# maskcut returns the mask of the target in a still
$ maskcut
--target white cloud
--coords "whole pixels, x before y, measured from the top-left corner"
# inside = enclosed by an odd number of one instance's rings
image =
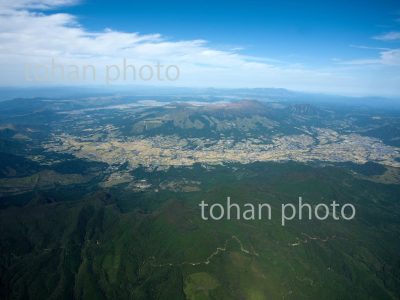
[[[400,49],[393,49],[391,50],[382,52],[381,55],[381,60],[383,64],[395,66],[400,66]]]
[[[389,32],[387,33],[373,37],[374,39],[384,41],[391,41],[400,40],[400,32]]]
[[[73,5],[78,3],[78,0],[0,0],[0,10],[3,11],[21,9],[49,9],[62,6]]]
[[[385,49],[385,50],[379,52],[379,57],[375,58],[359,59],[347,61],[339,61],[340,64],[355,65],[380,65],[396,67],[400,66],[400,49]]]

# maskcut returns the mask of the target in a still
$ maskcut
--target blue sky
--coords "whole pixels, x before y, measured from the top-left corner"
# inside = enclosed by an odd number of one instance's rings
[[[173,84],[184,86],[251,87],[281,87],[300,90],[355,95],[377,95],[400,96],[400,34],[400,2],[392,0],[372,1],[221,1],[175,1],[35,0],[3,0],[0,4],[0,25],[6,24],[0,31],[0,60],[7,70],[21,70],[16,64],[55,58],[64,63],[84,63],[82,57],[91,63],[104,64],[127,56],[139,64],[157,61],[180,65],[182,72],[180,81]],[[16,71],[0,75],[2,85],[13,85],[24,84]]]
[[[371,56],[371,52],[352,47],[351,45],[367,45],[373,47],[388,46],[370,38],[386,32],[400,30],[400,2],[392,0],[346,1],[294,1],[283,0],[267,1],[212,1],[208,0],[196,1],[124,1],[86,0],[80,5],[64,10],[78,16],[85,27],[94,30],[101,30],[108,27],[114,30],[140,32],[145,34],[160,33],[172,39],[203,39],[222,49],[235,47],[242,48],[244,53],[254,55],[314,64],[326,64],[331,58],[352,59],[366,58]],[[399,46],[393,43],[390,46]]]

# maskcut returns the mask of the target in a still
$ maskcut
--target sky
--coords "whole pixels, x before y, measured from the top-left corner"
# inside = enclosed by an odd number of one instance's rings
[[[302,91],[329,93],[358,96],[371,95],[400,97],[400,0],[348,1],[287,1],[254,0],[240,1],[173,1],[37,0],[0,0],[0,86],[59,85],[162,85],[194,87],[276,87]],[[83,66],[93,66],[95,76],[83,76]],[[124,70],[127,64],[135,66],[136,78]],[[137,76],[139,70],[144,70],[143,76]]]

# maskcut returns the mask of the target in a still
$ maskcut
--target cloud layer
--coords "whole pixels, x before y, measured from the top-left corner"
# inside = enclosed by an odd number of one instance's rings
[[[397,88],[392,82],[400,77],[398,70],[390,72],[396,76],[390,80],[379,79],[386,71],[382,69],[373,71],[378,75],[373,85],[370,84],[371,76],[363,76],[359,69],[359,65],[379,65],[383,67],[400,66],[400,49],[390,49],[381,52],[379,57],[366,60],[353,60],[346,69],[334,65],[323,68],[305,67],[301,65],[275,61],[267,58],[247,56],[235,49],[229,50],[220,50],[212,46],[206,41],[200,39],[175,41],[168,39],[158,33],[145,35],[135,32],[122,32],[108,29],[98,32],[89,31],[81,26],[78,19],[73,15],[53,12],[53,8],[77,4],[75,0],[0,0],[0,63],[2,67],[0,73],[0,85],[26,85],[24,71],[25,66],[31,64],[49,64],[53,58],[60,64],[91,65],[104,70],[104,66],[112,64],[120,64],[125,57],[131,64],[139,66],[147,64],[177,65],[181,70],[180,79],[173,84],[182,86],[247,87],[282,87],[300,90],[350,94],[397,94]],[[392,32],[375,38],[383,41],[396,39],[398,33]],[[41,84],[69,84],[55,80]],[[78,84],[100,84],[103,82],[74,82]],[[150,82],[154,84],[170,84],[166,82]],[[132,82],[118,82],[122,84],[131,84]],[[350,65],[358,65],[353,70]],[[139,84],[143,82],[133,82]]]
[[[391,41],[400,40],[400,32],[396,32],[392,31],[381,35],[375,36],[374,39],[384,41]]]

